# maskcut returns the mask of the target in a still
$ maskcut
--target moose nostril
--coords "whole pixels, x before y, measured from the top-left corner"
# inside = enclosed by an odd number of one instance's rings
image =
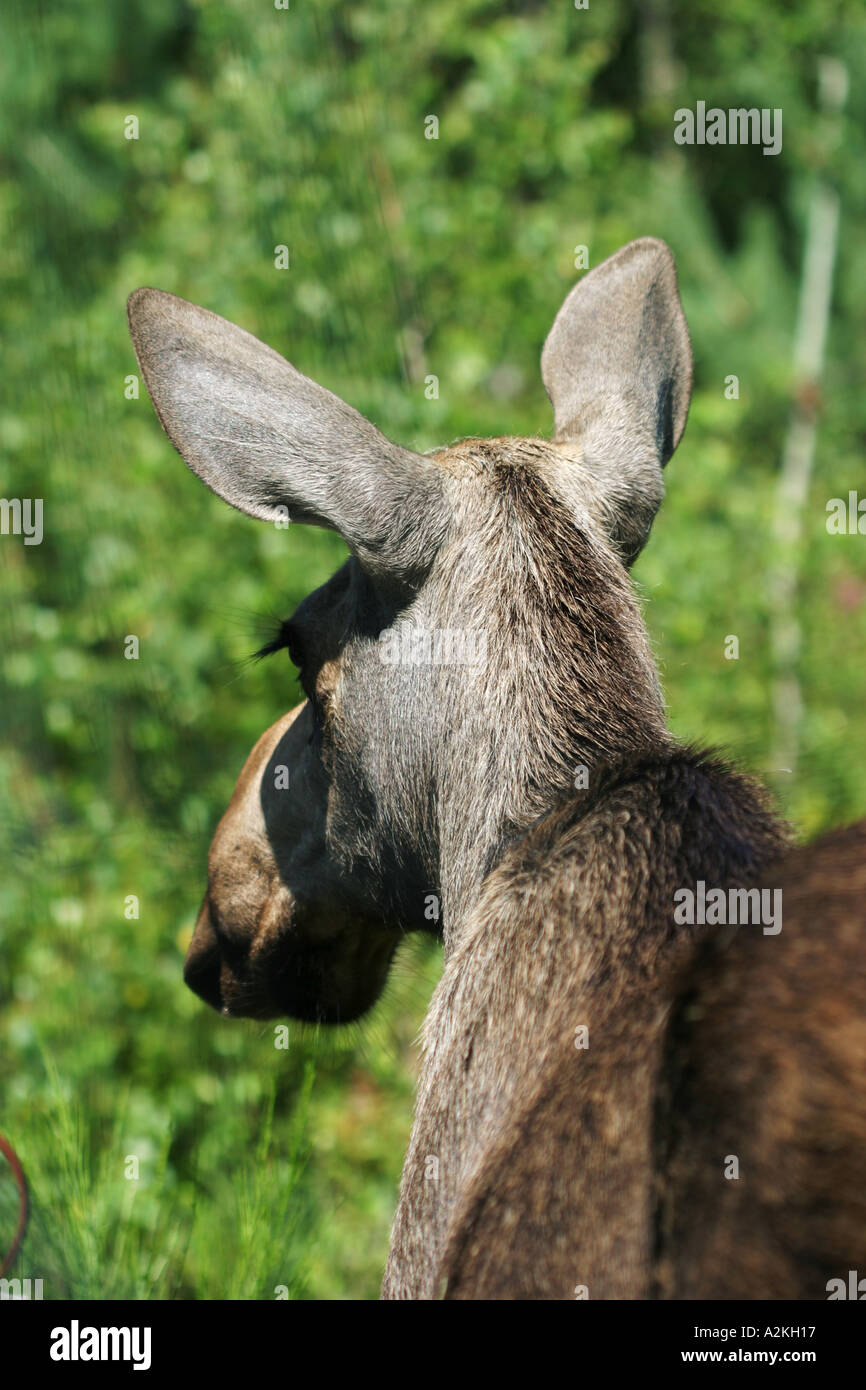
[[[193,959],[188,958],[184,968],[184,979],[187,986],[219,1012],[222,1008],[222,1001],[220,985],[221,965],[218,953],[214,952],[203,957],[199,956]]]

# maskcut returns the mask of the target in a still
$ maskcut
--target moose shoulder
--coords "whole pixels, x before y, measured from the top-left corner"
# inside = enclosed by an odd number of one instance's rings
[[[307,701],[264,733],[249,758],[210,849],[208,886],[186,965],[186,982],[224,1015],[344,1021],[360,1016],[378,997],[403,934],[432,927],[425,909],[432,887],[440,900],[445,966],[425,1024],[425,1057],[383,1291],[390,1298],[825,1298],[827,1281],[866,1265],[866,963],[863,925],[866,825],[794,849],[760,787],[712,754],[679,746],[666,729],[654,661],[628,575],[662,498],[662,471],[684,432],[691,385],[691,351],[668,247],[642,238],[591,271],[567,296],[542,351],[542,375],[555,412],[554,439],[468,439],[426,456],[393,444],[352,409],[248,334],[215,315],[155,289],[137,290],[128,304],[133,343],[160,421],[189,466],[225,501],[261,520],[282,517],[338,530],[352,555],[330,581],[301,604],[277,639],[299,666]],[[774,903],[771,933],[742,905]],[[700,912],[677,910],[687,895],[700,896]]]

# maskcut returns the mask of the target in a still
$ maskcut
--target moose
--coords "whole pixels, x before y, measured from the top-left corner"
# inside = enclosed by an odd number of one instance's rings
[[[250,517],[330,527],[346,541],[351,558],[284,623],[267,650],[287,649],[307,699],[264,732],[248,758],[210,848],[207,890],[184,967],[187,984],[225,1017],[288,1017],[336,1025],[358,1018],[375,1003],[406,933],[434,929],[443,941],[444,968],[427,1017],[416,1108],[382,1292],[389,1299],[820,1299],[851,1270],[866,1271],[866,822],[800,847],[761,786],[718,753],[678,743],[666,728],[661,687],[629,574],[663,497],[662,473],[686,428],[693,360],[671,252],[662,241],[640,238],[588,272],[565,298],[543,348],[540,367],[554,413],[554,438],[468,438],[424,455],[392,443],[352,408],[239,327],[164,291],[140,288],[128,301],[132,341],[157,415],[174,446],[209,489]],[[381,635],[409,630],[485,635],[474,662],[383,659]],[[766,894],[781,905],[769,933],[753,915],[709,908]],[[674,903],[701,887],[707,910],[679,913]],[[435,922],[422,909],[432,890],[442,907]]]

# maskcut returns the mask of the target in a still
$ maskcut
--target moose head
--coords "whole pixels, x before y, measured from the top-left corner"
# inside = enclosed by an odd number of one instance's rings
[[[166,292],[139,288],[128,301],[132,339],[148,390],[164,430],[192,470],[220,497],[251,517],[327,527],[341,534],[352,555],[284,624],[277,642],[298,666],[306,700],[264,732],[247,760],[210,848],[208,886],[184,969],[188,985],[226,1015],[342,1022],[357,1018],[377,1000],[401,936],[415,929],[440,929],[449,950],[486,874],[511,839],[563,797],[586,794],[611,763],[666,741],[662,704],[649,647],[627,573],[645,541],[662,495],[662,471],[684,430],[691,386],[691,352],[670,251],[656,239],[633,241],[584,277],[565,299],[542,351],[542,376],[556,416],[554,438],[467,439],[425,455],[392,443],[357,412],[239,327]],[[424,916],[430,893],[442,904],[437,922]]]

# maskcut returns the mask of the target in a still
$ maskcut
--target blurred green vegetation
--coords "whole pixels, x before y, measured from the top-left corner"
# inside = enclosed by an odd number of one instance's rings
[[[0,49],[0,282],[2,495],[44,498],[43,545],[0,536],[2,752],[0,764],[0,1127],[17,1147],[34,1184],[35,1218],[15,1273],[45,1279],[45,1297],[273,1297],[276,1284],[298,1297],[375,1297],[410,1119],[417,1030],[439,966],[435,949],[408,947],[373,1018],[337,1037],[294,1029],[289,1050],[276,1050],[270,1027],[223,1023],[183,988],[181,960],[204,884],[208,840],[251,743],[299,694],[287,663],[247,664],[268,625],[332,573],[345,553],[332,535],[259,526],[218,503],[184,468],[159,429],[146,394],[126,399],[126,379],[137,370],[125,325],[124,300],[141,283],[169,289],[239,322],[371,417],[390,436],[423,450],[465,434],[548,433],[551,415],[538,374],[538,351],[586,244],[591,266],[635,235],[660,235],[674,247],[697,362],[688,434],[668,472],[668,498],[637,570],[677,732],[721,745],[778,786],[783,806],[805,834],[866,812],[866,724],[860,716],[866,612],[866,539],[826,534],[825,500],[865,487],[866,276],[861,272],[866,34],[861,7],[816,0],[689,0],[572,4],[295,0],[287,10],[241,0],[11,1]],[[839,190],[842,222],[818,445],[800,560],[802,760],[793,786],[772,767],[768,585],[775,486],[793,392],[792,344],[808,202],[817,177]],[[772,159],[753,147],[675,147],[672,111],[696,103],[783,108],[784,152]],[[838,121],[819,114],[816,60],[842,58],[851,76],[848,104]],[[140,637],[140,660],[123,659],[125,635]],[[739,635],[740,660],[724,660],[724,637]],[[724,398],[728,374],[740,377],[740,400]],[[289,247],[290,269],[275,269],[276,246]],[[123,915],[129,894],[141,900],[138,920]],[[439,377],[439,399],[425,398],[426,376]],[[128,1155],[139,1157],[139,1180],[124,1177]],[[438,140],[424,138],[429,114],[439,117]]]

